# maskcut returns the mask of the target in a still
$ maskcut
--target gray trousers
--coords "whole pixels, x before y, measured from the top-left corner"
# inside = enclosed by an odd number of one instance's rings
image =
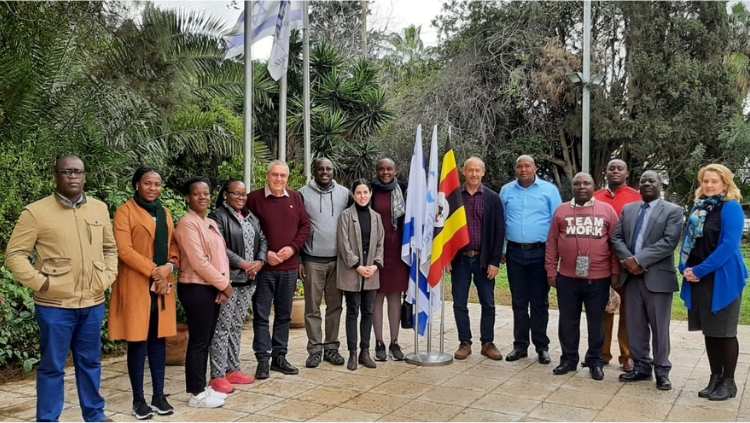
[[[341,321],[343,294],[336,286],[336,260],[328,263],[320,263],[305,261],[303,263],[306,277],[303,283],[305,290],[305,326],[308,338],[307,349],[310,354],[321,352],[325,349],[338,350],[340,346],[339,331]],[[326,305],[325,320],[325,339],[323,335],[323,320],[321,314],[321,304],[324,297]]]
[[[229,300],[221,306],[210,350],[210,357],[211,379],[224,378],[226,374],[240,370],[240,361],[239,357],[242,328],[248,313],[252,296],[256,288],[256,282],[247,285],[234,287],[233,293]]]
[[[653,370],[657,377],[668,376],[672,366],[669,360],[670,346],[670,324],[673,293],[658,293],[649,291],[642,276],[629,275],[625,285],[627,326],[631,355],[634,362],[634,370],[646,374],[651,374]],[[653,359],[650,358],[650,341],[653,348]]]

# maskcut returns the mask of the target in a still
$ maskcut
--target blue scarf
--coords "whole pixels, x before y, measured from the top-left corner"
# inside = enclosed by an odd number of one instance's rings
[[[680,256],[680,268],[683,269],[691,252],[695,245],[696,238],[703,237],[703,228],[707,214],[717,206],[724,203],[724,194],[720,194],[715,196],[709,197],[703,196],[696,201],[692,212],[688,220],[682,250]]]

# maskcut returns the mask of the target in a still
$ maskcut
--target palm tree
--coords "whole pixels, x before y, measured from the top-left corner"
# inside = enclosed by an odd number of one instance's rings
[[[729,15],[729,26],[731,33],[731,39],[727,54],[725,58],[725,63],[736,77],[737,87],[738,91],[745,97],[750,91],[750,14],[743,2],[739,2],[733,6]]]

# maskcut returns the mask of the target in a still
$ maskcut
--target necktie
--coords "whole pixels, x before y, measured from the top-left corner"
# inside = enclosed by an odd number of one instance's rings
[[[631,241],[631,247],[630,249],[631,253],[635,254],[636,242],[641,231],[643,227],[645,214],[646,214],[646,210],[650,207],[649,204],[644,202],[641,207],[639,214],[637,218],[635,227]]]

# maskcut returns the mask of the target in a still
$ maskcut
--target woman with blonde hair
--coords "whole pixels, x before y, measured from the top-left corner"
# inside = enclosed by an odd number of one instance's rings
[[[711,370],[711,377],[708,386],[698,393],[699,397],[706,398],[712,401],[723,401],[736,396],[737,388],[734,379],[739,349],[737,333],[742,295],[748,274],[740,248],[744,224],[744,214],[740,204],[741,194],[733,180],[734,174],[721,164],[711,164],[699,170],[698,179],[700,186],[695,193],[695,203],[688,220],[680,257],[680,271],[684,277],[681,296],[688,311],[689,331],[701,330],[705,339],[706,350]]]

